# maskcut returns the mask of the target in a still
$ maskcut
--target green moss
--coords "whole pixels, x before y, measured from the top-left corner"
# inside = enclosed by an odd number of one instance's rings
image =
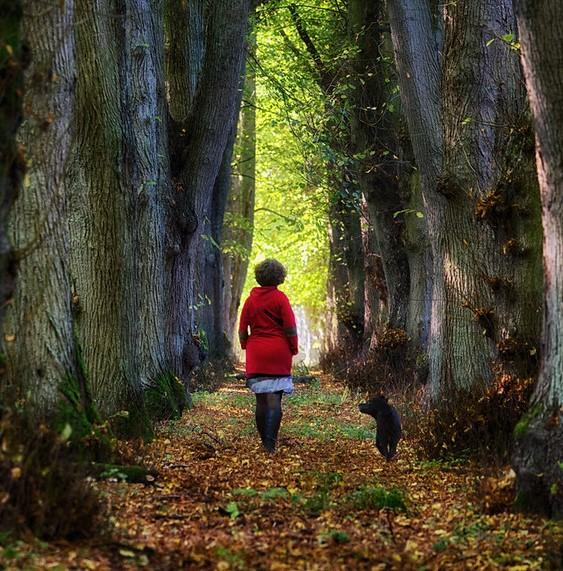
[[[529,428],[530,423],[541,413],[543,409],[540,404],[537,404],[528,411],[516,425],[514,429],[514,434],[515,438],[522,438],[527,432]]]
[[[387,508],[405,511],[406,505],[405,494],[397,488],[393,488],[389,491],[378,485],[367,485],[359,488],[351,494],[349,498],[352,505],[357,509],[378,509]]]
[[[174,374],[168,373],[157,378],[145,392],[144,397],[146,412],[149,418],[154,420],[171,419],[179,419],[188,403],[187,392],[181,381]]]
[[[92,463],[91,467],[91,471],[94,476],[100,479],[115,479],[132,483],[150,483],[155,479],[155,475],[149,471],[146,467],[137,465],[124,465],[97,463]]]
[[[530,502],[531,499],[527,493],[521,491],[518,491],[515,498],[514,503],[514,509],[517,511],[527,512],[531,509],[534,504],[533,499]]]
[[[102,422],[99,414],[94,405],[83,398],[78,380],[68,375],[59,387],[62,397],[59,402],[53,421],[54,428],[72,443],[79,454],[91,459],[106,460],[113,457],[116,441],[108,422]]]

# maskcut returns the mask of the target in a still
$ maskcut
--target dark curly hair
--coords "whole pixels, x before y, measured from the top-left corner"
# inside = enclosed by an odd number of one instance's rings
[[[266,259],[255,266],[255,274],[256,280],[260,286],[276,286],[284,282],[287,272],[284,266],[278,261],[274,259]]]

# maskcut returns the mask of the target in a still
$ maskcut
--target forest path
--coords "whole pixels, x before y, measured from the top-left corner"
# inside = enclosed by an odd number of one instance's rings
[[[480,474],[470,465],[417,461],[407,439],[401,443],[399,459],[387,464],[373,446],[373,421],[357,411],[358,400],[345,390],[327,383],[298,387],[295,395],[285,399],[279,451],[271,457],[262,452],[253,422],[253,398],[241,381],[224,385],[217,393],[195,393],[194,408],[177,421],[163,423],[155,440],[144,449],[145,461],[159,472],[153,485],[101,482],[99,486],[108,498],[113,522],[113,543],[58,544],[38,554],[45,568],[58,569],[286,569],[514,569],[554,568],[560,527],[539,518],[525,518],[516,514],[483,515],[476,506],[476,480]]]

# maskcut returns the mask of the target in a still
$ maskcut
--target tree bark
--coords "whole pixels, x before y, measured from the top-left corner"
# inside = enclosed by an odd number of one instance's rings
[[[510,126],[524,124],[525,102],[518,84],[519,72],[514,52],[499,38],[514,31],[514,18],[510,0],[497,3],[461,1],[444,6],[444,45],[441,58],[436,45],[442,35],[434,30],[428,4],[423,0],[393,0],[388,3],[401,92],[420,175],[433,259],[431,279],[433,289],[429,349],[429,395],[431,403],[447,405],[447,395],[456,391],[488,386],[493,377],[492,364],[498,354],[497,346],[502,339],[537,339],[539,318],[535,308],[542,284],[534,260],[539,248],[536,190],[528,184],[530,167],[525,160],[525,136]]]
[[[3,340],[8,362],[9,388],[21,397],[28,397],[39,416],[47,413],[59,398],[58,385],[67,376],[76,374],[76,356],[74,351],[71,309],[70,279],[68,274],[69,242],[67,187],[65,176],[70,150],[70,134],[73,100],[74,65],[72,27],[73,4],[69,1],[63,5],[55,1],[49,2],[38,12],[32,1],[23,2],[22,36],[31,59],[24,78],[23,120],[17,135],[19,151],[25,158],[26,172],[19,195],[10,214],[8,233],[18,261],[18,276],[14,296],[6,311]],[[17,183],[17,172],[12,183]]]
[[[255,51],[255,37],[251,37],[248,46],[248,52],[241,110],[238,124],[234,158],[235,171],[232,176],[230,193],[227,208],[223,246],[224,250],[223,259],[225,283],[225,296],[224,307],[227,338],[232,347],[242,294],[248,270],[250,256],[253,240],[254,216],[256,184],[256,73],[252,58]]]
[[[360,214],[357,208],[345,201],[342,195],[337,195],[332,200],[329,206],[329,264],[328,281],[329,311],[334,314],[333,330],[329,338],[330,348],[349,349],[358,350],[362,344],[364,324],[364,289],[365,275]]]
[[[401,196],[401,179],[408,175],[408,171],[399,159],[401,155],[399,140],[399,114],[390,110],[390,94],[387,86],[389,73],[383,51],[385,40],[382,32],[373,31],[380,29],[384,11],[384,1],[352,0],[349,4],[349,20],[351,40],[360,48],[354,60],[355,100],[356,113],[352,115],[351,127],[354,151],[359,157],[359,179],[363,194],[368,204],[370,225],[373,232],[378,253],[382,261],[387,289],[388,325],[396,329],[406,329],[410,280],[408,260],[405,252],[403,235],[404,229],[403,218],[396,218],[395,213],[405,208],[404,201],[405,197]]]
[[[177,136],[172,150],[172,178],[177,186],[170,213],[174,226],[173,238],[176,254],[172,262],[171,273],[171,303],[168,335],[171,341],[174,367],[184,379],[200,360],[197,339],[194,306],[196,298],[194,287],[197,274],[198,254],[205,218],[208,214],[215,183],[236,116],[236,105],[248,18],[251,0],[238,0],[233,3],[226,0],[219,0],[208,6],[205,54],[198,87],[185,125],[180,125],[180,136],[185,130],[184,144],[177,144],[183,137]]]
[[[23,71],[27,65],[28,51],[22,44],[22,28],[23,9],[21,1],[4,0],[0,2],[0,13],[4,14],[0,21],[0,36],[3,40],[6,54],[0,62],[0,323],[7,303],[12,294],[15,275],[15,265],[7,232],[8,217],[12,205],[16,198],[25,170],[25,162],[23,154],[18,148],[16,137],[22,118]]]
[[[139,126],[139,116],[147,112],[136,98],[144,78],[135,76],[126,82],[122,74],[124,67],[148,64],[143,55],[144,46],[130,43],[138,41],[136,24],[142,23],[143,12],[135,13],[136,7],[132,2],[123,4],[121,14],[112,0],[101,0],[96,3],[83,0],[77,0],[75,18],[76,55],[77,60],[76,107],[74,121],[76,154],[72,176],[73,181],[71,211],[71,269],[75,302],[75,325],[94,402],[102,413],[108,415],[122,409],[142,409],[142,372],[145,364],[138,361],[140,335],[138,310],[141,302],[139,277],[135,272],[140,244],[136,243],[134,222],[137,215],[137,202],[157,192],[156,185],[140,179],[153,168],[146,155],[151,152],[150,133],[139,149],[130,146],[126,136],[134,137],[138,135],[127,131],[126,123],[131,120]],[[150,110],[155,80],[153,76],[143,102]],[[151,127],[156,118],[152,117],[150,122],[145,122],[143,132]]]
[[[563,143],[560,136],[563,125],[563,5],[556,0],[537,2],[517,0],[518,20],[524,72],[533,115],[536,138],[536,160],[542,205],[544,286],[544,316],[542,357],[539,379],[532,398],[530,411],[516,428],[517,443],[514,461],[517,477],[520,503],[529,510],[544,512],[558,518],[563,517],[563,472],[560,453],[563,449],[563,209]]]

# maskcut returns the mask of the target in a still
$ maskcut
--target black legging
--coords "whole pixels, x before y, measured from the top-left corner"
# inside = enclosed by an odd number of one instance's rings
[[[264,448],[269,452],[274,452],[276,446],[278,434],[282,417],[282,411],[281,404],[283,391],[269,393],[256,393],[256,423]]]

